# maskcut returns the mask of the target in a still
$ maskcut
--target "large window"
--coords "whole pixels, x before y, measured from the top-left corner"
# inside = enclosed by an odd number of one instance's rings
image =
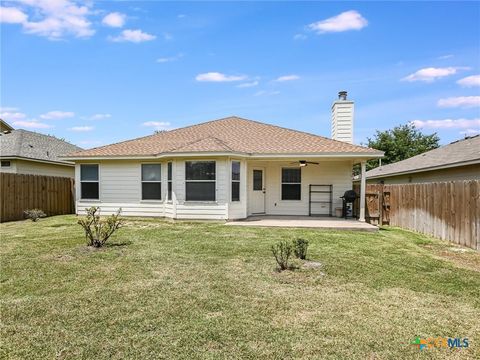
[[[215,161],[188,161],[185,163],[186,183],[186,201],[216,201],[215,191],[216,183],[216,166]]]
[[[170,201],[172,200],[172,162],[168,162],[167,165],[167,188],[168,186],[167,193],[167,200]]]
[[[231,187],[231,201],[240,201],[240,162],[238,161],[234,161],[232,162]]]
[[[282,168],[282,176],[281,180],[282,184],[282,200],[301,200],[301,168]]]
[[[99,169],[98,164],[80,164],[80,175],[81,199],[99,199]]]
[[[161,200],[161,164],[142,164],[141,166],[142,175],[141,173],[142,189],[142,200]]]

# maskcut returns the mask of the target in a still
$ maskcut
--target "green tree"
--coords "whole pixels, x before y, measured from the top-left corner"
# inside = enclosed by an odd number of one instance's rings
[[[390,130],[382,131],[377,130],[373,138],[367,138],[367,146],[385,152],[385,157],[381,159],[382,165],[389,164],[403,160],[425,152],[439,147],[439,138],[437,134],[426,135],[417,129],[412,123],[397,126]],[[367,170],[377,167],[379,163],[378,160],[367,161]]]

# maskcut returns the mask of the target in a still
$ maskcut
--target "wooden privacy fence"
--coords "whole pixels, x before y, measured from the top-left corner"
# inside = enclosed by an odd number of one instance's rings
[[[55,215],[70,214],[74,213],[74,180],[70,178],[57,177],[20,174],[0,173],[1,204],[0,205],[0,222],[19,220],[24,218],[23,210],[37,208],[43,210],[48,216]]]
[[[383,185],[379,184],[369,184],[366,188],[366,220],[371,223],[380,224],[388,224],[412,230],[475,249],[480,250],[480,180],[475,180],[465,181],[441,182],[428,183]]]

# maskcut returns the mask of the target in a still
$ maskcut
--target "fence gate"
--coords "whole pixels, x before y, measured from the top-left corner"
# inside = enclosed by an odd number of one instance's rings
[[[309,184],[309,216],[332,216],[333,192],[333,185],[317,185]]]

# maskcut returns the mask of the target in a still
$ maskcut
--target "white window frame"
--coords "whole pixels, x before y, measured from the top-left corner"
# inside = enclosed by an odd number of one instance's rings
[[[185,202],[190,203],[216,203],[218,198],[217,193],[217,176],[218,170],[217,166],[218,162],[215,160],[203,159],[199,159],[197,160],[187,160],[184,162],[185,178]],[[215,166],[215,180],[187,180],[187,163],[189,162],[214,162]],[[213,182],[215,185],[215,199],[213,200],[187,200],[187,183],[189,183],[190,182],[204,182],[209,183]]]
[[[302,182],[301,184],[302,178],[302,169],[298,167],[292,167],[284,166],[280,168],[280,201],[293,202],[298,201],[296,202],[301,202],[302,200],[303,193],[302,188]],[[296,185],[296,184],[300,185],[300,199],[283,199],[283,184]],[[283,169],[298,169],[300,172],[300,182],[298,183],[284,183],[283,180]]]
[[[80,199],[82,200],[95,201],[100,201],[101,196],[100,191],[100,164],[98,163],[81,163],[80,166],[80,178],[79,176],[80,184]],[[85,183],[98,183],[98,198],[83,198],[82,195],[82,183]],[[85,165],[96,165],[97,167],[97,171],[98,177],[97,181],[89,180],[82,180],[82,166]]]
[[[241,176],[242,172],[241,165],[241,161],[237,160],[233,160],[231,161],[230,174],[231,183],[230,186],[230,201],[233,202],[241,202]],[[233,193],[232,189],[233,187],[233,183],[238,183],[239,185],[239,195],[238,200],[233,200]],[[233,177],[233,165],[234,163],[238,163],[239,167],[239,178],[238,180],[234,180]]]
[[[167,184],[166,201],[168,202],[172,202],[173,200],[173,161],[168,161],[167,164],[167,174],[166,178],[167,180]],[[171,178],[169,179],[169,166],[170,164],[171,172]],[[169,195],[169,192],[169,185],[171,185],[171,191]]]
[[[162,172],[162,163],[141,163],[140,168],[140,194],[141,202],[162,202]],[[160,167],[160,181],[145,181],[142,179],[143,169],[143,165],[159,165]],[[143,196],[143,183],[160,183],[160,199],[144,199]]]

